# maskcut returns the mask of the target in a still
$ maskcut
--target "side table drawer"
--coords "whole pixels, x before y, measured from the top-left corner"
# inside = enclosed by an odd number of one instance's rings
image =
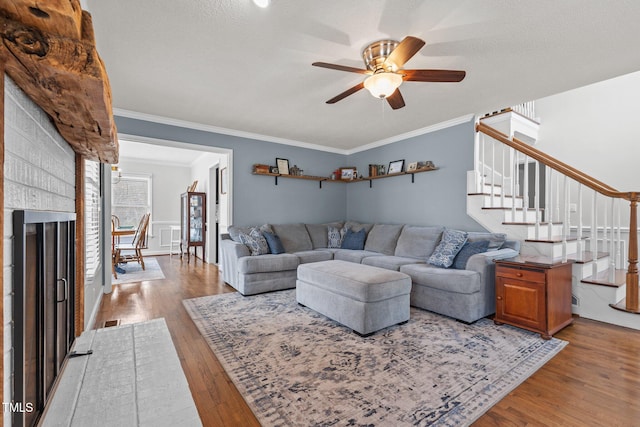
[[[524,269],[510,267],[501,265],[496,265],[496,274],[498,277],[502,277],[532,282],[545,283],[546,279],[546,274],[542,271],[536,271]]]

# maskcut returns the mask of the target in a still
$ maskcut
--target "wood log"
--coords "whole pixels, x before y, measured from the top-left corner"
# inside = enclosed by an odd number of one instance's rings
[[[0,35],[2,42],[0,49],[0,57],[5,64],[6,72],[27,95],[49,115],[63,137],[77,153],[88,159],[108,163],[118,163],[117,131],[113,117],[110,86],[104,65],[96,50],[90,13],[81,10],[77,0],[61,0],[42,2],[20,0],[0,7]]]

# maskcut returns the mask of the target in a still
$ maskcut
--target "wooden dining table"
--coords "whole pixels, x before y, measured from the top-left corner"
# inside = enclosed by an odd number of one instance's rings
[[[134,235],[136,232],[136,228],[132,226],[128,227],[125,226],[112,229],[112,272],[113,276],[117,279],[117,274],[116,267],[117,269],[116,250],[116,242],[119,238],[123,236]]]

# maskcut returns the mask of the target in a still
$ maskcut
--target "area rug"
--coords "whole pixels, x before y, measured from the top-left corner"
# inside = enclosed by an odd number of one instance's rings
[[[308,308],[300,306],[295,302],[295,289],[247,297],[236,293],[183,300],[186,309],[233,381],[263,426],[418,426],[435,425],[452,426],[469,425],[561,350],[568,343],[557,339],[545,341],[537,334],[508,326],[497,326],[486,318],[469,325],[427,311],[411,308],[411,320],[406,324],[388,328],[365,338]]]
[[[143,271],[141,265],[136,262],[129,262],[125,264],[121,264],[120,267],[124,269],[127,273],[118,273],[118,279],[112,278],[112,284],[116,285],[121,284],[157,280],[166,278],[158,263],[157,259],[152,257],[148,258],[144,257],[145,269]]]

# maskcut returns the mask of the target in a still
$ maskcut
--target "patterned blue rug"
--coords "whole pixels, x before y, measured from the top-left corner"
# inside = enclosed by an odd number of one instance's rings
[[[407,324],[391,327],[364,338],[308,308],[299,306],[295,300],[295,289],[247,297],[235,293],[184,300],[185,307],[230,377],[263,426],[420,426],[433,425],[452,426],[469,425],[560,351],[568,343],[557,339],[545,341],[537,334],[508,326],[496,326],[486,319],[467,325],[427,311],[411,308],[411,319]]]

